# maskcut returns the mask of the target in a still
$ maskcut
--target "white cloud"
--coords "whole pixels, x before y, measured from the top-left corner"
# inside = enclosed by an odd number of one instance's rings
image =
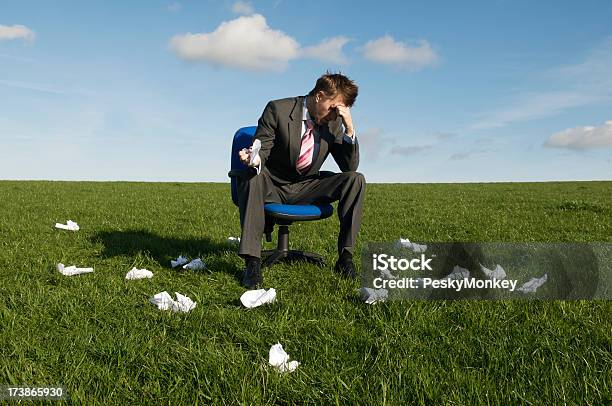
[[[493,150],[486,148],[473,148],[475,149],[461,151],[451,154],[449,157],[450,160],[463,160],[472,157],[473,155],[486,153],[490,152],[494,152]]]
[[[472,153],[469,151],[465,151],[461,152],[454,153],[448,158],[451,160],[461,160],[466,159],[471,156]]]
[[[88,93],[81,90],[63,89],[52,86],[45,84],[36,83],[19,81],[9,80],[0,79],[0,86],[4,86],[14,88],[36,91],[46,93],[68,95],[83,95]]]
[[[367,59],[375,62],[413,69],[419,69],[433,65],[439,60],[439,55],[433,50],[428,42],[424,40],[418,41],[417,46],[412,46],[406,43],[400,41],[396,41],[393,37],[387,35],[377,39],[368,41],[362,48],[363,56]]]
[[[409,155],[422,154],[432,149],[434,145],[422,145],[402,146],[396,145],[391,148],[391,154],[404,155]]]
[[[383,134],[380,128],[372,128],[361,131],[357,134],[361,152],[368,160],[376,160],[379,158],[384,147],[388,145],[383,138]]]
[[[312,46],[304,47],[301,51],[301,55],[304,57],[322,60],[338,64],[344,64],[348,63],[348,59],[342,51],[344,45],[349,42],[349,39],[343,36],[339,36],[322,40],[319,44]]]
[[[481,114],[481,118],[470,128],[475,129],[484,129],[499,128],[514,122],[520,122],[553,116],[558,114],[568,109],[585,105],[594,102],[598,99],[597,95],[576,91],[550,91],[539,93],[526,93],[517,98],[519,101],[502,109]]]
[[[299,53],[299,45],[297,41],[281,31],[271,29],[262,15],[256,14],[251,16],[244,16],[221,24],[215,31],[208,33],[175,35],[170,42],[170,46],[181,58],[189,60],[203,60],[215,65],[220,65],[251,70],[266,70],[281,71],[285,69],[289,61],[297,57]]]
[[[261,70],[283,71],[291,60],[299,58],[307,58],[340,64],[348,63],[348,59],[344,54],[342,48],[350,40],[343,36],[339,36],[323,40],[316,45],[303,47],[292,37],[279,30],[274,30],[268,26],[265,17],[259,14],[248,16],[243,16],[220,24],[215,31],[209,33],[183,34],[174,36],[170,42],[170,47],[180,58],[195,61],[204,61],[214,65],[231,67],[250,70]]]
[[[0,25],[0,41],[5,40],[24,39],[29,41],[33,41],[36,36],[35,32],[29,28],[23,25],[16,25],[10,26]]]
[[[598,148],[612,147],[612,121],[607,121],[600,127],[596,127],[590,126],[571,128],[551,135],[544,145],[550,147],[567,148],[580,150]]]
[[[1,54],[0,55],[0,59],[5,59],[18,62],[33,63],[37,62],[36,61],[36,60],[30,58],[18,57],[13,55]]]
[[[242,15],[251,15],[255,13],[254,8],[251,2],[241,1],[236,1],[232,6],[232,12]]]
[[[172,12],[178,12],[182,9],[182,5],[180,2],[176,1],[168,5],[167,9]]]
[[[512,101],[497,109],[486,111],[478,115],[476,122],[470,127],[474,129],[485,129],[498,128],[517,122],[521,122],[558,115],[570,109],[609,101],[612,97],[612,70],[608,67],[612,66],[612,39],[608,39],[588,53],[584,60],[580,63],[553,68],[543,72],[535,77],[537,85],[527,85],[530,90],[521,92],[514,96]],[[536,86],[540,86],[544,89],[538,91],[531,90]]]

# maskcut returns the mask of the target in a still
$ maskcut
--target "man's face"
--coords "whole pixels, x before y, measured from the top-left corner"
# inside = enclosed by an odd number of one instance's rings
[[[323,92],[318,92],[315,96],[314,113],[313,117],[319,126],[320,125],[325,124],[331,121],[336,120],[337,116],[337,112],[336,107],[342,105],[344,107],[345,103],[340,93],[333,97],[326,96]]]

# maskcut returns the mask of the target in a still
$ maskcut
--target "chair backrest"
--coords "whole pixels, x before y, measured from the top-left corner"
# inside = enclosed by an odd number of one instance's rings
[[[238,154],[241,149],[248,148],[252,145],[253,138],[257,127],[256,126],[242,127],[234,134],[231,152],[231,172],[235,173],[248,170],[247,166],[241,162]],[[235,176],[230,176],[231,182],[231,193],[234,204],[238,206],[237,177]]]

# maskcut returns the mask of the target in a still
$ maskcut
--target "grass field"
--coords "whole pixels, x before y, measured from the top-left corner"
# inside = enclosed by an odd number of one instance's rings
[[[612,325],[610,301],[542,302],[504,301],[401,301],[369,306],[358,301],[358,282],[342,280],[332,272],[338,225],[336,217],[320,222],[293,225],[291,245],[324,254],[331,265],[322,269],[303,264],[278,265],[264,272],[266,286],[278,289],[277,303],[248,311],[239,304],[242,261],[226,243],[227,236],[240,236],[238,212],[231,202],[228,184],[45,182],[4,181],[0,183],[0,350],[0,384],[64,384],[73,403],[226,404],[563,404],[608,404],[612,399]],[[507,241],[612,242],[612,182],[480,184],[404,184],[368,185],[360,244],[367,241],[392,241],[405,236],[417,241]],[[162,312],[148,302],[149,297],[164,290],[186,294],[198,303],[188,315]],[[278,341],[301,365],[294,373],[282,375],[267,367],[268,349]],[[183,273],[169,268],[169,260],[180,254],[204,258],[209,270]],[[70,277],[57,273],[56,263],[95,267],[95,273]],[[147,268],[156,274],[151,280],[125,281],[125,273],[134,266]],[[69,219],[78,222],[82,229],[75,233],[53,229],[53,224]]]

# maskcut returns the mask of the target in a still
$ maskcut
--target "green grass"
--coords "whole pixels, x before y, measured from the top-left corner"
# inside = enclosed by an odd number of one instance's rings
[[[266,285],[278,289],[277,303],[247,311],[237,300],[244,290],[239,284],[242,262],[225,239],[240,235],[238,211],[231,202],[227,184],[48,182],[4,182],[0,183],[0,350],[0,384],[64,384],[73,403],[237,404],[479,404],[605,404],[612,399],[611,311],[610,301],[500,301],[396,301],[368,307],[357,299],[358,282],[341,280],[330,269],[301,264],[277,265],[265,272]],[[572,242],[612,242],[612,182],[578,182],[574,183],[369,185],[360,242],[392,241],[405,236],[417,241]],[[334,264],[338,221],[335,217],[324,221],[292,225],[292,245],[321,253]],[[161,312],[147,301],[150,296],[164,290],[186,294],[198,303],[189,315]],[[278,341],[301,365],[295,373],[282,375],[267,367],[268,349]],[[181,254],[204,258],[208,271],[181,273],[169,268],[169,260]],[[56,263],[95,267],[95,273],[66,278],[55,270]],[[153,280],[127,281],[123,277],[132,266],[145,267],[155,273]],[[53,229],[54,222],[77,221],[82,230],[75,233]]]

